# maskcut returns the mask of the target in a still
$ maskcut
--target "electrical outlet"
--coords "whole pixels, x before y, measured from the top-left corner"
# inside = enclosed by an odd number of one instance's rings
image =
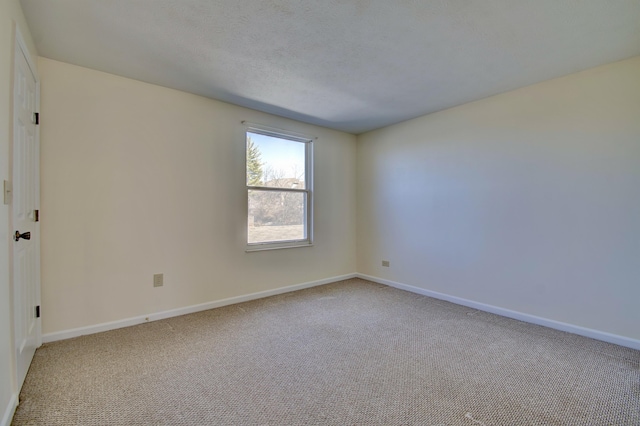
[[[159,287],[163,286],[163,274],[154,274],[153,279],[153,286],[155,287]]]
[[[382,260],[382,266],[384,267],[388,267],[390,266],[390,262],[387,260]]]

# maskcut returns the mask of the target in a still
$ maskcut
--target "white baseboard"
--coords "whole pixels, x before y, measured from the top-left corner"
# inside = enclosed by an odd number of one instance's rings
[[[116,329],[192,313],[267,297],[357,277],[414,293],[431,297],[506,317],[579,335],[635,349],[640,351],[640,340],[630,338],[540,317],[437,292],[365,274],[353,273],[305,283],[204,303],[106,323],[45,334],[41,337],[44,343],[67,339]],[[3,422],[0,426],[5,426]]]
[[[8,404],[0,421],[0,426],[10,426],[14,414],[17,407],[18,399],[18,394],[14,393],[11,398]]]
[[[357,274],[353,273],[320,280],[303,283],[244,295],[170,310],[104,323],[83,327],[45,334],[41,337],[44,344],[45,343],[77,337],[84,335],[97,333],[159,320],[207,310],[215,308],[244,302],[322,285],[357,277]]]
[[[530,323],[603,341],[638,350],[640,350],[640,340],[630,338],[587,328],[527,314],[474,301],[429,290],[376,277],[358,273],[357,277],[403,290],[418,294],[427,296],[465,306],[475,309]]]

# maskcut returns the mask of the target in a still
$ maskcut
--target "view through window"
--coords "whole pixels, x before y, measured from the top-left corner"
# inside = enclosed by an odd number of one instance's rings
[[[255,248],[284,247],[311,243],[311,140],[293,136],[252,129],[246,132],[246,177],[248,204],[248,245]]]

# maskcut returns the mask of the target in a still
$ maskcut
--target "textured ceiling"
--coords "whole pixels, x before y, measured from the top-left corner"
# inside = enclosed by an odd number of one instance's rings
[[[640,0],[296,0],[22,0],[22,5],[40,54],[46,57],[189,92],[307,122],[356,134],[537,82],[640,54]]]

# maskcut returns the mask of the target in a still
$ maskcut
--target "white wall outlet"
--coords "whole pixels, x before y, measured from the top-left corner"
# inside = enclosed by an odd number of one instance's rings
[[[163,274],[154,274],[153,279],[153,286],[155,287],[159,287],[163,286]]]
[[[382,266],[384,267],[388,267],[390,266],[390,262],[387,260],[382,260]]]

